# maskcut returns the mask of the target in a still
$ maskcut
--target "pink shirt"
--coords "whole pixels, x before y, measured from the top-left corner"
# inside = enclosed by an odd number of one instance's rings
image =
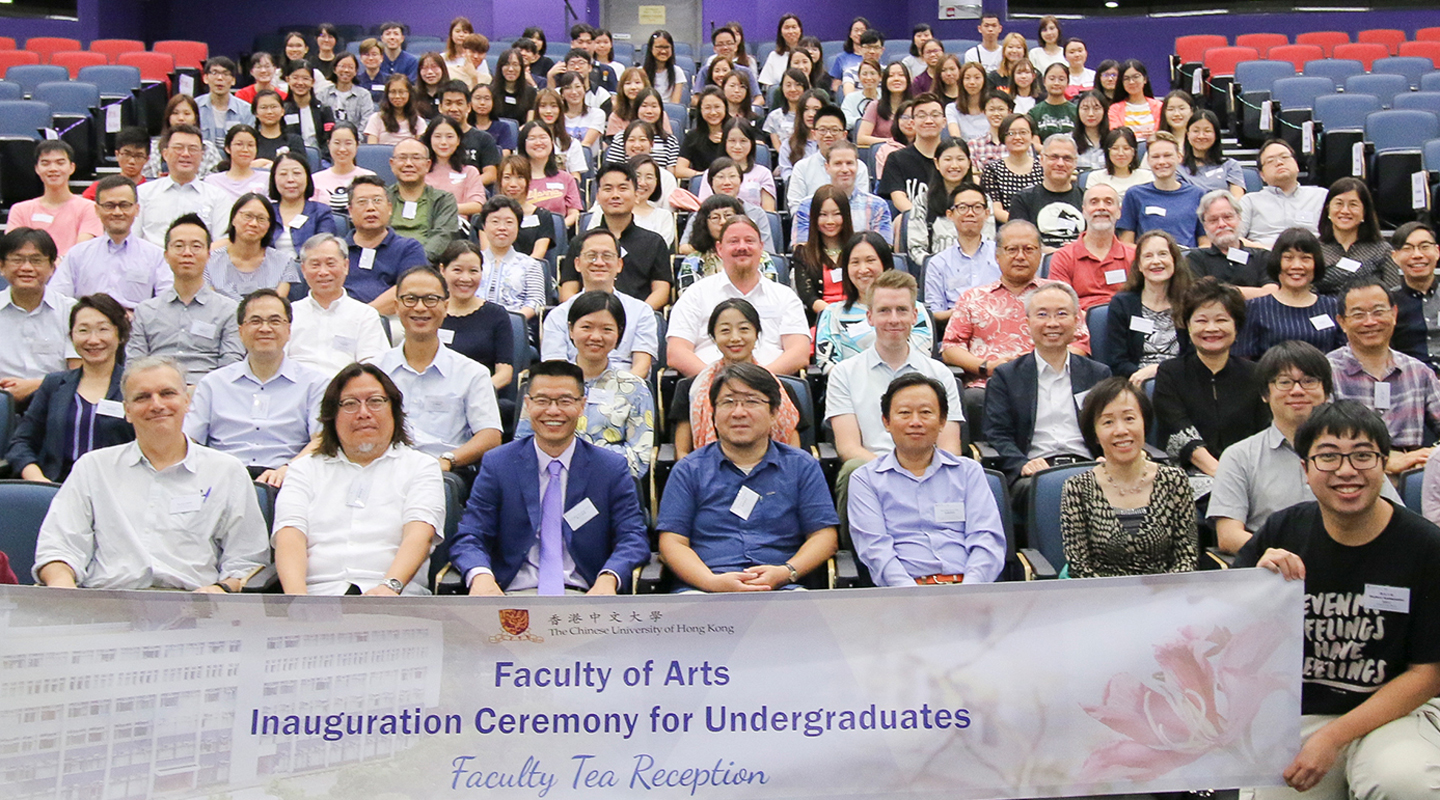
[[[342,176],[334,172],[333,167],[315,173],[312,177],[314,188],[313,200],[328,205],[331,197],[337,190],[343,188],[347,189],[356,177],[376,175],[373,171],[357,166],[353,171]]]
[[[1021,295],[1015,295],[999,281],[970,289],[961,294],[943,336],[943,346],[961,345],[980,360],[992,359],[1010,360],[1032,351],[1034,346],[1025,311],[1025,298],[1040,286],[1054,281],[1035,278]],[[1090,336],[1082,314],[1073,344],[1088,351]],[[985,379],[966,373],[966,386],[984,386]]]
[[[581,210],[581,200],[577,183],[573,175],[561,169],[556,175],[531,178],[528,201],[553,213],[562,216],[571,210]]]
[[[425,182],[431,187],[451,193],[459,204],[470,203],[483,203],[487,197],[479,171],[473,165],[465,165],[462,172],[455,172],[447,164],[439,164],[426,175]]]
[[[58,208],[50,208],[42,205],[43,197],[17,203],[11,208],[6,228],[7,232],[19,227],[27,227],[45,230],[55,242],[60,256],[64,256],[78,241],[81,234],[97,237],[103,234],[103,227],[95,209],[95,203],[78,195],[74,195]]]
[[[377,111],[369,119],[363,132],[368,137],[374,135],[379,144],[395,145],[408,139],[418,139],[425,131],[427,124],[423,118],[419,118],[417,125],[413,130],[407,121],[401,121],[397,126],[397,132],[386,131],[381,113]]]

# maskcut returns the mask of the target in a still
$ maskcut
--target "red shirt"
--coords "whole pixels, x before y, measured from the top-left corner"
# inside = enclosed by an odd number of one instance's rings
[[[99,181],[97,180],[90,185],[81,195],[85,198],[93,201],[96,199],[97,189]],[[148,180],[142,175],[135,182],[137,187]]]
[[[1095,306],[1107,304],[1124,283],[1135,256],[1135,247],[1116,238],[1104,260],[1097,260],[1086,247],[1083,237],[1078,240],[1066,245],[1053,254],[1048,278],[1070,284],[1080,297],[1081,310],[1087,310]]]
[[[942,346],[962,345],[976,358],[1008,361],[1032,351],[1034,346],[1025,311],[1025,299],[1036,289],[1052,280],[1036,279],[1019,295],[1014,294],[999,281],[970,289],[961,294],[946,328]],[[1079,321],[1073,346],[1088,352],[1090,336],[1083,317]],[[986,381],[978,376],[966,373],[966,386],[983,386]]]

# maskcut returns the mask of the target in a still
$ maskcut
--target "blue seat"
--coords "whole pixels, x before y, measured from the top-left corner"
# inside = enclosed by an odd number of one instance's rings
[[[1274,82],[1284,78],[1295,77],[1296,72],[1293,64],[1283,61],[1254,60],[1237,63],[1235,68],[1234,83],[1246,94],[1253,92],[1269,92]]]
[[[1384,107],[1389,108],[1394,97],[1399,94],[1410,92],[1410,86],[1408,81],[1404,76],[1389,74],[1368,74],[1355,76],[1346,79],[1344,85],[1344,94],[1368,94],[1378,97]]]
[[[755,147],[755,152],[754,157],[755,163],[768,169],[772,169],[773,167],[771,150],[768,145],[758,143]]]
[[[33,585],[31,574],[34,563],[34,556],[39,530],[53,498],[60,488],[59,484],[34,482],[21,480],[2,480],[0,484],[0,508],[5,508],[5,514],[0,519],[0,548],[9,558],[11,566],[22,585]]]
[[[682,56],[693,59],[694,55],[694,49],[690,42],[678,41],[674,45],[674,53],[677,57]],[[687,74],[693,74],[693,72],[687,72]]]
[[[1320,76],[1303,76],[1299,77],[1278,79],[1272,85],[1272,99],[1279,103],[1282,109],[1288,110],[1303,109],[1313,109],[1316,97],[1335,94],[1336,84],[1331,78]]]
[[[1409,470],[1401,476],[1401,496],[1406,507],[1417,514],[1423,514],[1423,484],[1424,468]]]
[[[1426,142],[1423,148],[1423,158],[1422,162],[1424,167],[1427,171],[1435,172],[1440,171],[1440,139],[1435,139]]]
[[[1423,201],[1417,203],[1413,198],[1416,176],[1428,184],[1423,165],[1423,149],[1426,142],[1440,137],[1440,117],[1430,111],[1403,109],[1375,112],[1367,116],[1364,133],[1365,140],[1373,144],[1374,154],[1369,178],[1373,188],[1377,212],[1383,226],[1396,226],[1415,219],[1419,212],[1427,210]]]
[[[1376,156],[1387,152],[1404,151],[1422,152],[1425,142],[1440,137],[1440,118],[1430,111],[1410,110],[1377,111],[1366,117],[1364,127],[1366,141],[1373,143]]]
[[[1440,114],[1440,91],[1417,91],[1399,95],[1394,98],[1392,108],[1396,110],[1422,110]]]
[[[1422,74],[1419,87],[1420,91],[1440,91],[1440,71]]]
[[[1342,94],[1316,97],[1314,104],[1314,118],[1324,126],[1324,131],[1328,134],[1344,130],[1364,130],[1366,116],[1382,109],[1383,101],[1375,95],[1346,92]]]
[[[685,133],[688,129],[687,125],[689,113],[687,108],[679,104],[671,103],[664,103],[664,109],[667,116],[669,117],[672,131],[678,140],[683,139]]]
[[[882,64],[888,64],[893,61],[902,60],[910,54],[910,40],[906,38],[896,38],[888,40],[885,44],[882,59]]]
[[[1342,85],[1347,78],[1365,73],[1364,65],[1359,60],[1343,59],[1320,59],[1306,62],[1303,71],[1304,76],[1328,77],[1338,85]]]
[[[437,581],[438,575],[450,565],[449,549],[458,531],[458,523],[463,514],[467,499],[465,479],[452,472],[443,472],[446,514],[442,541],[431,552],[429,567],[429,573],[426,577],[427,584],[435,594],[441,594]],[[452,591],[444,593],[463,593],[463,587],[457,582]],[[446,572],[453,574],[455,570],[451,569]]]
[[[775,212],[765,212],[769,223],[769,227],[771,235],[778,252],[789,252],[784,246],[785,242],[784,235],[784,228],[779,214]]]
[[[318,148],[310,146],[305,146],[307,161],[312,173],[320,171],[321,167],[321,156]]]
[[[23,92],[19,84],[11,81],[0,81],[0,100],[16,100],[23,99]]]
[[[445,48],[445,40],[438,37],[426,36],[411,36],[404,43],[404,50],[413,54],[423,54],[429,52],[443,52]]]
[[[61,66],[33,64],[11,66],[5,73],[5,80],[19,86],[23,95],[28,98],[39,84],[49,82],[64,82],[70,79],[68,70]]]
[[[1411,89],[1418,89],[1423,75],[1434,72],[1435,68],[1433,61],[1429,58],[1400,56],[1378,59],[1372,64],[1371,73],[1397,75],[1405,77]]]
[[[129,97],[133,91],[142,88],[142,80],[140,71],[137,67],[118,65],[101,65],[81,68],[78,80],[96,85],[104,98],[120,97]]]
[[[1262,190],[1264,186],[1262,177],[1257,169],[1247,166],[1242,168],[1245,179],[1245,188],[1247,193],[1258,192]]]
[[[689,79],[694,77],[697,66],[693,56],[679,52],[680,44],[677,42],[675,58],[676,66],[681,68]]]
[[[256,481],[254,485],[258,504],[266,524],[266,530],[272,530],[274,522],[275,500],[278,495],[278,488]]]
[[[1038,550],[1018,547],[1018,533],[1015,528],[1013,508],[1006,481],[1002,473],[988,468],[985,472],[987,485],[998,507],[1002,527],[1006,540],[1006,560],[997,581],[1024,581],[1057,577],[1056,571]]]
[[[1108,313],[1108,305],[1101,304],[1093,307],[1087,312],[1086,319],[1087,327],[1090,333],[1091,357],[1101,363],[1109,363],[1110,354],[1108,350],[1109,341],[1107,335]]]
[[[94,109],[99,109],[101,102],[100,90],[95,85],[87,83],[68,82],[47,82],[36,87],[32,99],[49,105],[53,115],[77,116],[88,117]]]
[[[1038,550],[1058,572],[1066,565],[1060,521],[1061,494],[1064,482],[1071,477],[1093,467],[1093,462],[1047,468],[1035,474],[1031,485],[1027,511],[1027,523],[1028,545]]]
[[[52,113],[49,105],[43,102],[24,100],[0,101],[0,136],[19,136],[38,140],[41,136],[40,131],[50,126]]]
[[[962,58],[965,51],[980,44],[979,40],[969,39],[942,39],[946,54],[953,53]]]
[[[13,396],[8,392],[0,392],[0,453],[7,452],[17,423],[16,414],[16,406]],[[0,465],[4,465],[5,469],[9,470],[8,463],[0,459]]]
[[[625,65],[633,65],[636,48],[631,42],[613,42],[612,49],[612,56],[613,60]]]
[[[355,163],[359,166],[374,172],[387,184],[395,181],[390,165],[390,160],[393,150],[393,145],[375,144],[359,144],[355,158]]]

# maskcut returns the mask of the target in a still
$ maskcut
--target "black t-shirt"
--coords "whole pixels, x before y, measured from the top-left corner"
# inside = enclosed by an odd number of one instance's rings
[[[501,152],[493,136],[488,133],[477,128],[472,127],[461,136],[461,155],[464,163],[474,166],[480,171],[489,166],[498,166],[501,159]]]
[[[904,191],[912,203],[927,192],[930,184],[939,179],[933,160],[920,152],[913,144],[893,153],[888,158],[876,193],[885,200],[890,200],[893,192]]]
[[[1305,642],[1302,695],[1302,714],[1345,714],[1369,698],[1377,688],[1404,672],[1410,665],[1440,662],[1440,543],[1440,528],[1402,506],[1395,506],[1391,522],[1373,542],[1357,547],[1341,545],[1325,532],[1318,503],[1312,500],[1275,513],[1237,555],[1234,567],[1253,567],[1268,548],[1280,548],[1299,555],[1305,566]],[[1393,601],[1383,611],[1366,607],[1367,585],[1373,594],[1409,595],[1404,602]]]
[[[534,213],[525,215],[521,221],[520,228],[513,246],[514,249],[526,255],[532,255],[536,243],[539,239],[546,238],[551,240],[550,248],[555,246],[555,236],[554,215],[547,209],[537,207]]]
[[[682,143],[679,152],[679,156],[688,159],[691,169],[701,172],[707,171],[713,160],[726,154],[722,142],[711,142],[702,122],[701,127],[691,130]]]
[[[1052,192],[1041,183],[1022,190],[1011,200],[1010,219],[1029,221],[1039,229],[1043,246],[1057,249],[1076,240],[1084,228],[1084,219],[1081,210],[1084,192],[1076,185],[1066,192]]]
[[[257,131],[257,150],[256,159],[275,160],[279,155],[289,152],[294,154],[303,159],[307,159],[307,152],[299,134],[283,132],[283,128],[280,137],[270,138],[266,137]]]
[[[1270,252],[1262,248],[1240,247],[1248,256],[1248,260],[1242,263],[1229,257],[1227,252],[1223,252],[1213,245],[1206,248],[1195,248],[1188,251],[1186,257],[1196,279],[1207,276],[1214,276],[1218,281],[1236,286],[1261,287],[1271,282],[1266,267]]]
[[[651,281],[662,281],[674,283],[668,248],[660,235],[639,226],[633,220],[619,237],[623,267],[615,282],[615,290],[645,301],[651,294]],[[578,256],[583,239],[577,236],[570,244],[568,253],[561,263],[560,283],[571,282],[583,283],[572,261]],[[603,219],[597,217],[595,228],[603,224]]]
[[[503,306],[487,302],[471,313],[463,316],[446,315],[441,329],[455,332],[447,347],[487,367],[493,375],[497,364],[511,364],[513,360],[513,341],[510,315]]]

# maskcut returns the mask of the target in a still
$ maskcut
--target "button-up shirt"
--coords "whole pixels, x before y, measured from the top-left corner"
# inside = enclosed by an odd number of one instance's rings
[[[750,293],[741,292],[730,280],[728,273],[723,270],[693,284],[672,307],[667,335],[690,342],[695,346],[695,355],[707,364],[720,360],[720,352],[707,331],[709,318],[715,306],[728,298],[744,298],[754,306],[762,321],[762,330],[753,355],[758,364],[771,363],[783,353],[782,337],[791,334],[809,335],[809,325],[802,305],[792,289],[776,282],[760,278]]]
[[[1319,221],[1324,208],[1327,191],[1326,187],[1298,185],[1288,196],[1274,186],[1266,186],[1261,191],[1248,193],[1239,200],[1241,220],[1239,232],[1243,238],[1256,242],[1266,248],[1271,248],[1279,234],[1289,227],[1303,227],[1318,235]]]
[[[645,353],[654,358],[658,353],[658,329],[653,309],[644,301],[616,291],[626,317],[624,332],[617,345],[609,355],[609,363],[612,368],[629,371],[632,365],[634,353]],[[565,360],[574,363],[577,357],[577,350],[570,338],[568,330],[568,312],[576,297],[572,297],[551,309],[545,316],[541,340],[541,360]]]
[[[218,294],[207,286],[202,288],[189,303],[182,301],[172,287],[156,297],[141,303],[135,310],[130,338],[126,346],[126,358],[131,361],[145,356],[164,355],[174,357],[185,371],[187,383],[193,385],[210,372],[241,360],[245,354],[238,335],[237,302]]]
[[[803,205],[808,210],[808,200],[821,186],[829,185],[831,181],[829,174],[825,168],[825,159],[817,150],[796,161],[793,168],[787,177],[787,205],[793,210],[797,210]],[[867,187],[871,185],[870,175],[864,163],[858,163],[855,183],[855,187]]]
[[[1025,311],[1025,299],[1037,288],[1053,281],[1035,278],[1019,295],[1014,294],[999,281],[966,291],[959,300],[945,330],[941,348],[962,345],[976,358],[1004,361],[1012,360],[1033,350],[1034,346]],[[1082,314],[1072,346],[1077,346],[1088,352],[1090,335]],[[967,386],[984,386],[985,379],[967,374]]]
[[[69,334],[69,315],[75,301],[48,285],[40,302],[33,311],[26,311],[12,300],[12,289],[0,290],[0,340],[6,343],[0,349],[0,376],[30,379],[41,377],[67,368],[66,358],[78,358]]]
[[[954,377],[946,366],[928,356],[928,352],[911,347],[905,361],[897,368],[892,369],[880,356],[875,347],[871,346],[859,354],[838,364],[830,373],[827,385],[825,416],[827,420],[845,414],[854,415],[860,428],[863,448],[874,453],[888,453],[894,449],[893,438],[884,425],[880,411],[880,399],[893,379],[907,373],[918,372],[937,380],[945,387],[948,404],[948,421],[958,423],[964,420],[961,402]]]
[[[1098,305],[1106,304],[1124,284],[1135,255],[1135,247],[1116,238],[1112,240],[1111,246],[1104,259],[1097,259],[1091,254],[1083,238],[1058,249],[1052,257],[1049,274],[1050,279],[1070,284],[1078,294],[1082,311]]]
[[[146,240],[164,248],[167,230],[174,220],[185,214],[196,213],[206,222],[212,238],[221,237],[229,226],[228,215],[235,200],[224,189],[197,179],[182,185],[168,176],[144,183],[138,189],[140,210],[135,226]]]
[[[395,58],[391,59],[382,47],[382,61],[379,71],[380,78],[377,82],[383,84],[391,74],[398,73],[405,74],[414,85],[418,80],[418,59],[412,54],[402,49]]]
[[[538,444],[533,445],[536,452],[539,472],[539,497],[543,498],[550,482],[549,469],[550,461],[559,461],[561,465],[559,492],[562,498],[567,496],[571,462],[575,451],[575,442],[573,438],[566,449],[557,457],[553,457],[539,448]],[[533,544],[527,552],[526,560],[520,567],[514,579],[504,589],[509,592],[532,590],[537,589],[540,557],[540,546],[539,525],[536,525],[537,533]],[[589,584],[576,568],[574,560],[568,547],[562,547],[562,564],[565,588],[581,590],[588,590]],[[482,573],[494,575],[490,568],[476,567],[467,572],[466,581],[467,587],[475,576]],[[616,574],[617,584],[620,578]]]
[[[287,356],[330,377],[349,364],[373,359],[390,348],[379,314],[374,308],[343,294],[324,309],[312,294],[293,304],[291,337],[286,349]]]
[[[398,552],[405,524],[418,521],[434,527],[433,543],[443,538],[445,522],[445,491],[440,466],[436,459],[402,445],[395,445],[366,466],[354,463],[340,449],[334,457],[316,453],[292,463],[276,501],[274,531],[291,526],[306,537],[308,555],[306,580],[309,594],[343,596],[352,584],[365,592],[382,583]],[[427,595],[428,556],[402,591],[404,595]]]
[[[349,270],[345,283],[346,291],[354,298],[363,303],[369,303],[394,286],[403,272],[411,267],[430,264],[422,243],[398,234],[393,230],[387,230],[386,235],[373,250],[361,246],[356,243],[353,230],[346,238],[348,249]],[[366,257],[366,250],[371,250],[374,256]]]
[[[399,194],[400,188],[398,184],[392,184],[387,190],[392,207],[391,227],[395,233],[421,243],[427,257],[426,261],[403,265],[407,267],[429,264],[431,260],[437,260],[459,233],[458,203],[455,194],[425,184],[418,201],[405,201]],[[413,202],[413,215],[406,218],[406,212]]]
[[[934,255],[925,265],[925,303],[932,312],[951,312],[955,307],[963,291],[1000,280],[995,241],[983,238],[973,254],[967,254],[958,242],[954,245]]]
[[[218,369],[200,380],[185,419],[184,430],[188,437],[201,444],[232,455],[250,467],[277,468],[292,460],[320,429],[319,408],[321,398],[329,382],[329,377],[288,357],[268,380],[262,381],[254,374],[248,359]]]
[[[1008,548],[999,510],[982,468],[975,462],[936,448],[924,474],[918,477],[900,465],[893,451],[864,465],[851,476],[848,503],[850,532],[858,554],[878,586],[909,586],[923,576],[964,574],[966,583],[994,582],[1002,570]]]
[[[243,578],[269,560],[264,522],[250,477],[236,458],[189,442],[185,459],[157,472],[135,442],[89,452],[80,458],[52,502],[38,535],[35,576],[44,565],[59,560],[74,570],[79,587],[109,589],[175,588],[192,590],[227,578]]]
[[[804,451],[771,441],[763,459],[745,474],[726,457],[718,441],[696,451],[675,465],[666,487],[655,529],[684,536],[705,565],[716,574],[743,570],[756,565],[781,565],[793,557],[809,535],[839,523],[819,462]],[[743,517],[734,510],[742,489],[759,496]]]
[[[1037,385],[1035,426],[1027,459],[1046,458],[1061,455],[1086,455],[1089,451],[1079,427],[1078,408],[1080,404],[1073,390],[1070,371],[1070,358],[1066,358],[1063,369],[1057,370],[1047,361],[1037,355]]]
[[[849,202],[852,223],[854,232],[870,231],[880,234],[888,242],[893,240],[893,231],[890,211],[887,202],[878,196],[858,188],[862,185],[857,182],[855,191],[850,195]],[[794,210],[791,241],[799,242],[807,241],[809,237],[809,212],[812,202],[812,196],[806,196]]]
[[[219,113],[211,104],[211,96],[207,93],[195,100],[199,110],[199,125],[206,140],[213,143],[217,147],[223,147],[225,137],[230,128],[241,124],[255,126],[255,118],[250,104],[236,97],[232,94],[223,113]]]
[[[432,361],[423,372],[416,372],[406,359],[402,345],[386,351],[374,362],[393,380],[404,396],[406,408],[406,426],[416,449],[436,458],[468,442],[476,432],[487,429],[503,430],[490,372],[484,365],[467,358],[440,344]]]
[[[66,296],[79,297],[96,293],[107,293],[129,310],[142,303],[173,286],[173,274],[165,260],[163,248],[145,240],[134,230],[118,245],[107,235],[78,243],[58,265],[50,286]]]
[[[1440,290],[1440,280],[1432,281],[1428,291],[1420,292],[1403,283],[1400,287],[1391,291],[1391,297],[1397,308],[1397,320],[1391,347],[1435,367],[1440,366]]]
[[[1366,371],[1348,344],[1327,354],[1333,370],[1335,399],[1355,400],[1378,412],[1384,420],[1395,448],[1415,448],[1423,445],[1427,421],[1431,427],[1440,427],[1440,381],[1432,370],[1422,362],[1392,349],[1390,353],[1391,363],[1383,375],[1376,377]],[[1388,389],[1378,389],[1380,383],[1386,384]]]

